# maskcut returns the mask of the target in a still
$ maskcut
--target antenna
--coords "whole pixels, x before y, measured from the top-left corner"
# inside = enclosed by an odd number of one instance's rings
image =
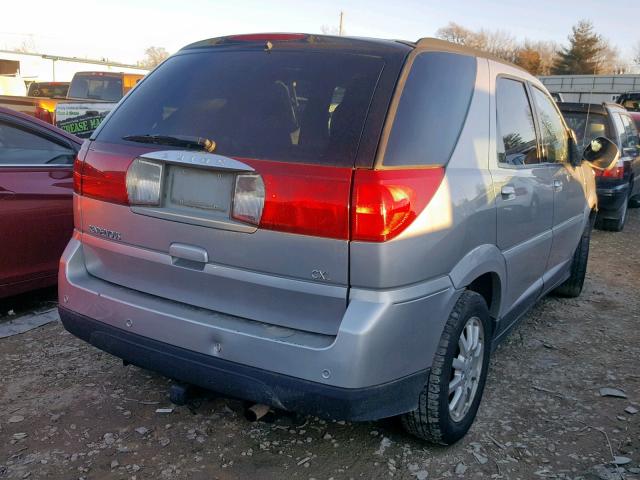
[[[343,36],[343,31],[344,33],[343,27],[343,23],[344,13],[345,12],[341,11],[340,12],[339,18],[340,16],[339,25],[339,36]]]
[[[588,123],[589,125],[590,109],[593,98],[593,94],[595,87],[595,78],[597,70],[597,66],[594,66],[594,71],[592,84],[591,89],[589,93],[589,102],[587,108],[587,113],[583,133],[582,140],[583,149],[586,144],[586,138]]]

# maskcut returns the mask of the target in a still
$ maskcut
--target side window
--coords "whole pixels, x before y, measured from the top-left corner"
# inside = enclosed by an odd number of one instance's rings
[[[498,78],[496,86],[497,121],[497,140],[498,160],[500,164],[519,166],[539,163],[536,134],[531,106],[529,102],[525,87],[522,82],[505,78]]]
[[[575,112],[569,111],[563,111],[564,118],[568,126],[575,132],[578,145],[581,149],[593,139],[597,137],[610,137],[609,130],[609,122],[605,115],[598,113],[590,113],[588,116],[586,111]]]
[[[544,156],[546,162],[555,163],[567,162],[569,159],[569,149],[568,134],[560,116],[553,102],[547,95],[537,88],[532,88],[535,104],[537,108],[538,117],[541,133]]]
[[[406,81],[385,152],[384,164],[388,166],[404,165],[444,165],[448,162],[454,150],[466,119],[475,86],[477,63],[476,57],[442,52],[428,52],[417,56]]]
[[[50,164],[48,165],[72,164],[74,159],[75,153],[73,150],[28,131],[8,124],[0,121],[0,167],[4,165],[39,165]]]
[[[633,150],[633,155],[636,156],[638,155],[638,150],[640,146],[640,140],[637,128],[632,120],[629,115],[621,114],[621,118],[625,129],[626,138],[626,142],[623,144],[623,148],[628,148]]]
[[[639,100],[625,100],[622,104],[625,109],[633,111],[640,111],[640,102],[637,101]]]
[[[625,128],[622,119],[620,115],[616,113],[611,113],[611,117],[613,121],[615,129],[614,135],[615,135],[614,141],[615,141],[621,150],[627,147],[627,142]]]

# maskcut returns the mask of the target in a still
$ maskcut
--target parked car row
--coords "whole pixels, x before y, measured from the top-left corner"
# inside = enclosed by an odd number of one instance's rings
[[[57,126],[68,132],[86,139],[97,127],[107,114],[112,110],[119,100],[131,90],[143,76],[139,74],[133,74],[114,72],[77,72],[70,83],[50,82],[37,82],[30,85],[27,97],[23,81],[16,77],[5,77],[13,82],[22,84],[22,94],[13,89],[9,95],[0,95],[0,107],[5,107],[34,116],[39,119]]]
[[[67,331],[125,361],[184,382],[273,407],[340,419],[369,420],[399,415],[407,431],[429,441],[448,445],[462,438],[473,423],[483,392],[492,351],[539,298],[551,292],[571,297],[581,294],[588,259],[591,230],[598,211],[595,168],[603,177],[618,168],[622,146],[602,135],[576,138],[548,92],[536,77],[485,53],[434,39],[406,42],[294,34],[259,34],[216,38],[189,45],[163,63],[142,81],[81,146],[71,174],[70,162],[80,142],[59,131],[52,153],[23,153],[44,161],[31,166],[70,205],[68,191],[73,183],[74,232],[59,262],[59,313]],[[32,131],[15,116],[0,121],[0,154],[32,145],[15,139]],[[0,192],[18,190],[10,183],[15,165],[4,165],[0,155]],[[32,202],[19,215],[35,214]],[[50,242],[48,253],[58,255]]]
[[[616,101],[620,104],[626,109],[633,112],[640,112],[640,92],[628,92],[620,95]]]
[[[582,148],[594,138],[607,137],[616,144],[621,153],[616,167],[608,171],[596,170],[596,179],[598,198],[598,212],[595,227],[607,230],[622,231],[628,216],[628,208],[640,207],[640,137],[633,115],[640,116],[628,111],[618,104],[611,103],[595,104],[557,103],[569,126],[575,133],[579,144]]]
[[[78,138],[34,117],[0,107],[0,246],[0,298],[56,284],[59,259],[73,230],[73,211],[72,206],[73,184],[73,163],[82,141]]]

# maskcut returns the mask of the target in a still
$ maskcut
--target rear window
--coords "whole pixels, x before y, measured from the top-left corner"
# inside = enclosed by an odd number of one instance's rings
[[[454,149],[466,118],[475,85],[477,62],[474,57],[440,52],[431,52],[418,55],[413,64],[404,88],[385,153],[384,164],[388,166],[433,165],[443,165],[447,163]]]
[[[631,93],[627,94],[624,94],[619,97],[618,102],[622,104],[624,108],[630,111],[635,112],[640,112],[640,93]]]
[[[99,132],[96,139],[107,142],[128,143],[122,138],[129,135],[144,135],[191,136],[207,138],[216,142],[216,153],[227,156],[346,166],[353,165],[367,113],[384,61],[378,57],[366,55],[312,51],[203,51],[178,55],[169,59],[144,80],[114,113]]]
[[[607,126],[607,119],[604,115],[600,114],[589,113],[589,115],[585,112],[563,112],[564,117],[567,124],[576,134],[577,142],[579,146],[583,147],[594,138],[599,137],[605,137],[610,138],[609,128]],[[616,140],[614,137],[612,140]]]
[[[59,84],[37,83],[32,83],[29,88],[28,95],[36,97],[61,98],[66,98],[69,87],[69,84]]]
[[[73,78],[68,94],[69,98],[107,101],[114,102],[118,102],[123,96],[123,82],[121,76],[90,74],[76,74]]]

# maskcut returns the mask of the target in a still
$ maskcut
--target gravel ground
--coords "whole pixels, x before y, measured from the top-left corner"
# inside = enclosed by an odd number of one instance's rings
[[[640,275],[640,210],[634,210],[624,233],[594,232],[586,287],[580,299],[547,298],[539,303],[494,354],[484,399],[473,428],[466,438],[451,448],[432,447],[405,435],[395,420],[352,424],[277,413],[269,415],[264,422],[249,423],[242,417],[243,403],[210,395],[198,399],[190,406],[172,406],[167,395],[169,381],[157,375],[122,363],[67,334],[58,322],[0,341],[2,373],[0,388],[0,478],[102,479],[106,478],[271,479],[293,478],[320,479],[399,478],[403,479],[480,478],[528,479],[543,478],[582,479],[640,479],[640,412],[640,361],[640,299],[637,288]],[[53,294],[49,291],[0,303],[1,323],[10,309],[19,313],[48,306]],[[623,390],[627,398],[603,397],[599,392],[604,386]],[[157,413],[157,408],[172,408],[172,413]],[[613,467],[614,456],[623,466]]]

